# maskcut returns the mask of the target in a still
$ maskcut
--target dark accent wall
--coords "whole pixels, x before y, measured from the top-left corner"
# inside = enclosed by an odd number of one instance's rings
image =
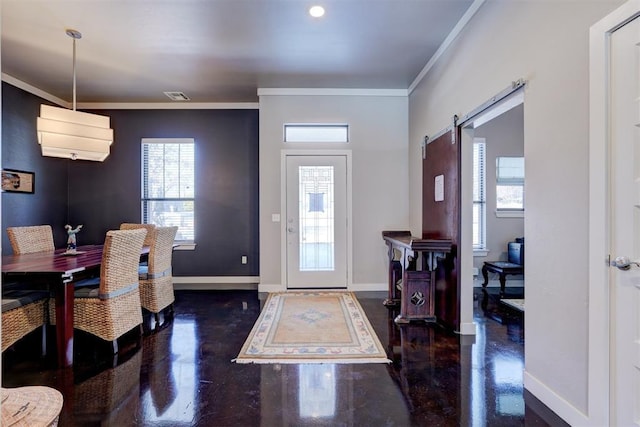
[[[174,276],[259,276],[258,183],[258,110],[106,110],[93,112],[111,117],[111,126],[114,130],[114,140],[109,157],[103,162],[72,161],[59,159],[43,159],[66,165],[63,183],[69,189],[64,201],[66,215],[62,225],[67,221],[73,225],[84,224],[84,228],[78,236],[79,243],[101,243],[107,230],[118,228],[121,222],[141,222],[141,138],[194,138],[196,162],[196,200],[195,205],[196,249],[192,251],[175,251],[174,256]],[[40,98],[32,97],[36,106],[24,107],[22,132],[35,134],[35,125]],[[43,223],[51,223],[48,203],[43,203],[41,207],[44,211],[38,219]],[[13,109],[12,102],[6,98],[3,86],[3,109]],[[3,205],[3,222],[16,219],[9,214]],[[4,137],[8,123],[3,121],[3,157],[6,163]],[[242,255],[248,255],[248,265],[241,264]],[[41,156],[36,142],[33,157]]]
[[[35,185],[34,194],[2,192],[2,254],[12,253],[5,227],[16,226],[50,224],[53,229],[56,247],[63,247],[66,243],[66,233],[64,228],[67,218],[67,187],[68,163],[65,159],[47,158],[42,156],[37,140],[36,123],[41,104],[47,102],[36,96],[3,82],[2,87],[2,168],[30,171],[35,173]]]

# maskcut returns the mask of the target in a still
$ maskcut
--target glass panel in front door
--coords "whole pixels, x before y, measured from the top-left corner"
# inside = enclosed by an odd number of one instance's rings
[[[335,267],[334,192],[334,166],[299,166],[299,265],[300,271],[333,271]]]

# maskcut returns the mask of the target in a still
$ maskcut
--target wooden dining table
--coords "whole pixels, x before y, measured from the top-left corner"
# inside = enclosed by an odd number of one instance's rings
[[[66,249],[44,252],[2,256],[2,274],[3,282],[8,281],[24,282],[25,286],[36,283],[46,284],[55,295],[56,339],[57,362],[59,367],[71,367],[73,363],[74,295],[74,284],[78,281],[92,276],[99,275],[102,259],[103,245],[86,245],[77,247],[75,254],[68,254]],[[144,246],[141,252],[141,257],[147,256],[149,252],[149,247]]]

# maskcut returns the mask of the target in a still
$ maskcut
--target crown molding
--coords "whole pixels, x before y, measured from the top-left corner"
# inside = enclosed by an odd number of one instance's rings
[[[71,103],[64,100],[56,97],[31,85],[5,73],[1,73],[2,81],[3,81],[25,91],[32,94],[49,101],[61,107],[71,108]]]
[[[405,89],[359,89],[337,88],[258,88],[258,96],[376,96],[399,97],[407,97],[409,92]]]
[[[207,103],[201,103],[185,101],[177,101],[179,102],[139,103],[78,103],[78,108],[93,110],[125,110],[127,109],[132,110],[136,109],[145,110],[179,110],[218,109],[259,109],[259,103]]]
[[[414,80],[407,90],[409,95],[413,92],[413,91],[420,83],[440,58],[462,31],[486,0],[475,0],[467,10],[434,54],[429,60],[425,66]]]
[[[259,109],[259,103],[255,102],[237,103],[204,103],[182,102],[162,102],[160,103],[77,103],[77,108],[82,109],[97,110],[102,109],[106,110],[113,109],[143,109],[147,110],[156,109],[188,110],[203,109]],[[27,92],[49,101],[61,107],[70,108],[72,107],[71,103],[56,97],[42,90],[5,73],[1,73],[2,81],[12,85]]]

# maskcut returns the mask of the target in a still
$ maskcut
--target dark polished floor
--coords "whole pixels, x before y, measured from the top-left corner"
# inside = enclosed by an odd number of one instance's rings
[[[53,360],[37,358],[39,338],[37,332],[3,353],[2,384],[6,388],[27,385],[49,385],[62,391],[65,398],[60,426],[435,426],[476,426],[561,425],[560,421],[533,397],[523,392],[524,341],[521,316],[516,312],[503,311],[495,292],[477,290],[478,300],[475,317],[479,333],[474,337],[463,337],[447,332],[436,325],[417,322],[399,328],[392,320],[397,313],[384,307],[379,294],[357,295],[393,363],[352,365],[241,365],[232,363],[259,313],[261,301],[256,291],[176,291],[175,318],[160,330],[139,340],[134,336],[125,338],[117,361],[104,356],[111,348],[80,332],[76,334],[75,368],[63,370],[54,369]]]

